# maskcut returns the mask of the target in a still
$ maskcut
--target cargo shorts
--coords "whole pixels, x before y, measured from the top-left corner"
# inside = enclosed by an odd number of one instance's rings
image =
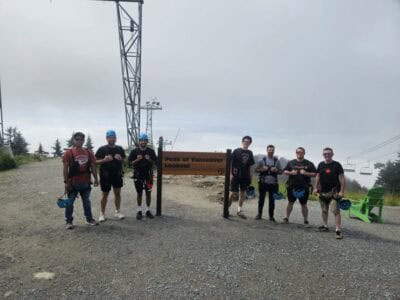
[[[329,209],[329,207],[331,208],[331,212],[335,215],[339,215],[340,214],[340,210],[339,203],[340,199],[331,198],[327,198],[320,196],[319,200],[320,202],[321,208],[323,212],[328,213]]]

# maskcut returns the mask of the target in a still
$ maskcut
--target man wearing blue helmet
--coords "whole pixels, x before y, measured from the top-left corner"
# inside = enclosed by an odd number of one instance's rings
[[[148,142],[148,138],[147,134],[143,133],[139,135],[139,146],[132,150],[128,158],[129,163],[133,166],[134,172],[133,176],[136,192],[137,190],[137,203],[138,207],[136,216],[137,220],[141,220],[143,217],[142,198],[144,189],[146,195],[146,203],[145,216],[151,219],[154,218],[150,210],[151,200],[151,194],[153,183],[153,165],[156,163],[157,159],[156,155],[153,149],[147,147]]]
[[[105,213],[109,192],[113,189],[115,200],[115,217],[121,220],[124,219],[124,215],[120,213],[121,195],[121,189],[123,185],[123,162],[126,156],[124,149],[120,146],[116,145],[116,132],[113,130],[107,130],[106,135],[107,145],[100,147],[95,154],[96,158],[96,163],[100,165],[100,184],[102,192],[101,207],[101,212],[99,218],[99,222],[103,222],[106,220]]]

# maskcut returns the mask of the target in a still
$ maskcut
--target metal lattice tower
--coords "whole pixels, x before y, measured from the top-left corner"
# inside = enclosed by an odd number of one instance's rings
[[[1,147],[4,143],[5,145],[4,128],[3,113],[2,104],[2,100],[1,85],[1,81],[0,84],[0,145]]]
[[[140,107],[141,109],[146,110],[146,133],[148,136],[149,140],[149,144],[154,145],[153,136],[153,128],[152,123],[153,111],[156,110],[162,110],[162,105],[161,107],[160,102],[156,101],[156,99],[152,99],[152,101],[146,101],[146,105]]]
[[[128,148],[138,144],[138,138],[140,131],[140,116],[141,94],[141,65],[142,43],[142,10],[143,0],[96,0],[99,1],[112,1],[116,3],[118,24],[121,64],[126,121],[128,144]],[[128,5],[131,3],[137,3],[137,12],[133,14],[128,13]]]

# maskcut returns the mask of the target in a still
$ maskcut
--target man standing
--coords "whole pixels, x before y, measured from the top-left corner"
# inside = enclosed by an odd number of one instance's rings
[[[275,201],[273,195],[278,193],[279,189],[278,180],[278,176],[282,171],[281,165],[277,157],[274,156],[275,148],[273,145],[267,145],[267,156],[258,162],[256,169],[256,171],[260,173],[259,180],[259,192],[258,213],[255,220],[261,220],[266,194],[268,191],[269,203],[269,221],[276,222],[274,218]]]
[[[313,163],[305,159],[304,160],[305,150],[303,147],[298,147],[296,150],[296,159],[289,161],[287,165],[284,169],[284,174],[289,176],[287,183],[287,188],[288,204],[286,210],[286,216],[283,221],[288,224],[290,215],[293,209],[294,202],[298,199],[301,205],[301,208],[304,219],[304,224],[309,224],[308,217],[308,212],[307,203],[309,195],[311,184],[311,177],[316,177],[316,169]]]
[[[139,137],[139,147],[132,150],[128,158],[129,163],[134,167],[134,173],[133,177],[135,186],[137,193],[137,202],[138,208],[136,216],[137,220],[141,220],[143,216],[142,200],[143,190],[145,191],[146,197],[146,209],[145,214],[147,218],[153,219],[154,217],[150,211],[151,199],[151,194],[153,183],[153,166],[156,162],[157,158],[155,153],[153,149],[147,147],[148,141],[148,136],[142,132]]]
[[[86,136],[81,132],[77,132],[73,134],[73,148],[65,152],[63,158],[63,173],[65,188],[65,192],[68,194],[68,198],[75,200],[79,192],[82,199],[84,212],[86,219],[86,224],[95,226],[99,224],[93,219],[91,208],[90,196],[91,188],[91,173],[94,178],[94,186],[98,186],[98,180],[96,168],[96,161],[92,151],[91,150],[82,148]],[[73,203],[65,208],[66,229],[73,229]]]
[[[323,154],[324,160],[318,165],[314,188],[315,194],[319,196],[322,213],[322,217],[323,225],[318,228],[321,231],[328,231],[328,225],[327,227],[329,207],[331,205],[331,210],[334,215],[336,228],[335,235],[338,240],[343,238],[341,231],[341,218],[339,204],[340,199],[344,196],[345,182],[344,172],[343,168],[339,162],[333,160],[332,158],[334,154],[332,148],[327,147],[323,149]]]
[[[125,158],[125,152],[123,148],[115,144],[116,142],[116,132],[113,130],[108,130],[106,133],[107,144],[99,148],[96,153],[96,163],[100,165],[100,185],[102,193],[101,206],[101,212],[99,218],[99,222],[103,222],[106,220],[105,215],[105,211],[108,199],[109,192],[113,189],[115,200],[115,217],[121,220],[124,219],[124,215],[120,213],[121,195],[121,189],[123,185],[123,162]]]
[[[230,188],[229,201],[228,205],[230,207],[234,198],[238,198],[239,191],[240,189],[240,194],[239,198],[237,214],[240,218],[247,219],[243,211],[242,212],[242,207],[245,197],[245,192],[247,188],[251,183],[251,166],[255,164],[254,157],[252,151],[248,150],[249,147],[252,142],[252,138],[249,136],[244,136],[242,139],[242,147],[236,149],[232,152],[231,169],[231,177]]]

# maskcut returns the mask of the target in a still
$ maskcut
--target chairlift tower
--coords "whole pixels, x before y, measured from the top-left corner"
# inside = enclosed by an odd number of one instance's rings
[[[5,144],[4,129],[3,113],[2,104],[2,100],[1,85],[1,81],[0,83],[0,146],[1,146]]]
[[[94,0],[97,1],[111,1],[116,3],[118,24],[118,28],[120,51],[122,78],[127,131],[128,147],[131,148],[138,145],[138,138],[140,131],[141,80],[142,33],[142,10],[143,0]],[[132,13],[128,12],[128,6],[133,3],[138,5],[136,12]]]
[[[146,105],[140,107],[141,109],[146,110],[146,133],[148,136],[150,145],[154,145],[153,140],[153,125],[152,127],[153,111],[156,110],[162,110],[162,105],[161,107],[160,102],[156,101],[158,99],[154,98],[150,103],[150,101],[146,101]]]

